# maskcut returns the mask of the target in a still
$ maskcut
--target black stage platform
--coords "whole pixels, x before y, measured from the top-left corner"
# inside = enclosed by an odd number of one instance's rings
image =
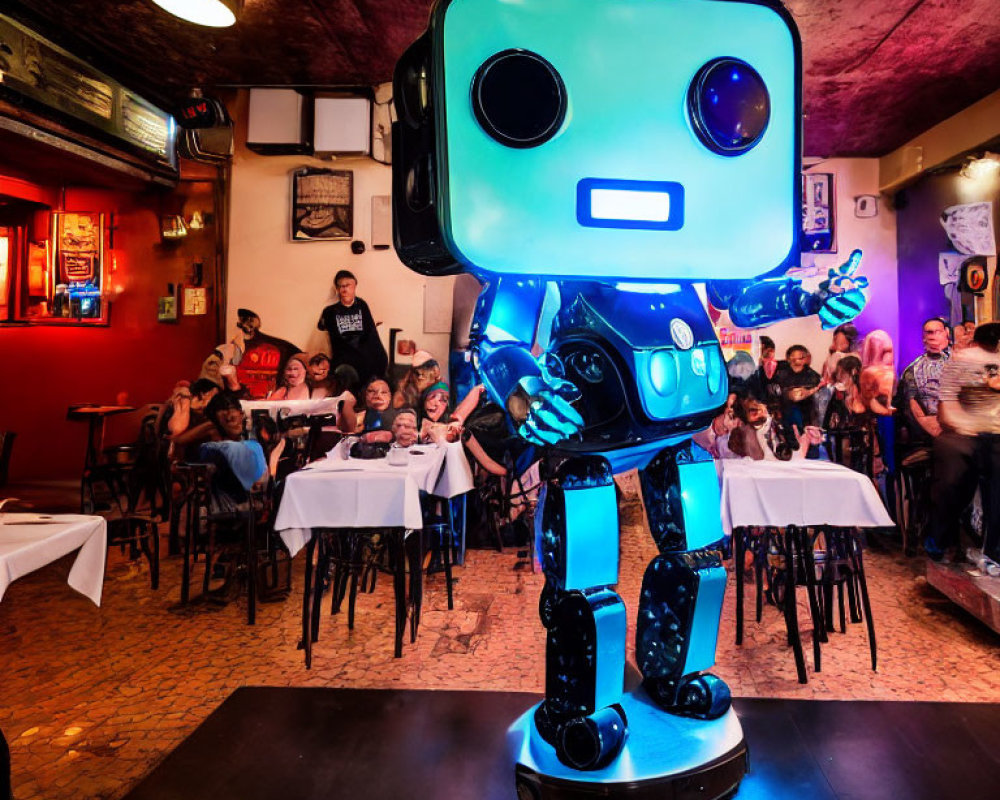
[[[539,698],[532,694],[487,692],[343,690],[296,688],[241,688],[228,698],[204,723],[127,796],[125,800],[333,800],[344,798],[372,800],[515,800],[513,777],[505,758],[504,734],[509,723]],[[751,770],[740,789],[736,800],[825,800],[830,797],[845,800],[994,800],[1000,796],[1000,704],[872,702],[834,702],[740,699],[735,702],[750,749]]]

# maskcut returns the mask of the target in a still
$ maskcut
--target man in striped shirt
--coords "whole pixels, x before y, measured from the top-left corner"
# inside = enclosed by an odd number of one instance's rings
[[[937,412],[941,432],[934,440],[930,522],[924,548],[931,559],[941,560],[949,549],[959,544],[958,523],[961,512],[972,500],[977,488],[985,478],[983,500],[988,532],[1000,533],[1000,394],[1000,323],[987,323],[976,328],[971,347],[961,351],[942,366]]]

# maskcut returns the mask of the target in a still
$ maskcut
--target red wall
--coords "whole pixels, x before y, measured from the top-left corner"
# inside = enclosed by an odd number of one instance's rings
[[[124,403],[134,406],[165,401],[178,378],[197,378],[201,362],[217,343],[216,288],[212,285],[217,255],[215,227],[194,231],[179,244],[163,245],[158,231],[161,212],[179,210],[186,198],[154,191],[140,194],[105,190],[67,188],[62,210],[115,213],[114,250],[118,269],[110,278],[111,291],[121,290],[112,300],[109,327],[0,326],[0,428],[17,432],[10,469],[10,480],[77,477],[84,460],[86,423],[66,421],[67,406],[74,403]],[[166,283],[186,283],[191,264],[199,259],[204,262],[204,286],[208,286],[208,315],[179,318],[176,324],[157,323],[157,299],[166,292]],[[188,194],[187,207],[211,211],[211,183],[181,184]],[[109,421],[108,443],[130,435],[131,424],[122,417]]]

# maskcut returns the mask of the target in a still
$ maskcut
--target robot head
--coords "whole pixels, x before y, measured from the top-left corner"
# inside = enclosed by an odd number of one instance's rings
[[[396,100],[401,120],[394,131],[394,187],[398,248],[404,261],[419,269],[407,256],[418,240],[444,248],[460,265],[496,273],[650,280],[754,277],[778,267],[796,253],[799,218],[800,45],[794,24],[783,8],[768,1],[706,0],[441,0],[433,11],[429,31],[401,60],[396,72]],[[434,214],[434,224],[418,233],[412,222],[416,210]]]

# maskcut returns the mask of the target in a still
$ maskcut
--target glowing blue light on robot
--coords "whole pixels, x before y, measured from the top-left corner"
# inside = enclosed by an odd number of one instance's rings
[[[678,385],[678,370],[675,356],[670,350],[656,350],[651,356],[649,362],[650,381],[658,394],[665,397],[676,392]]]
[[[705,353],[703,349],[698,348],[691,351],[691,368],[693,373],[698,376],[701,377],[705,376],[707,371]]]
[[[593,189],[591,195],[591,215],[597,219],[620,220],[639,220],[665,222],[670,218],[670,195],[666,192],[614,190],[610,189]]]

